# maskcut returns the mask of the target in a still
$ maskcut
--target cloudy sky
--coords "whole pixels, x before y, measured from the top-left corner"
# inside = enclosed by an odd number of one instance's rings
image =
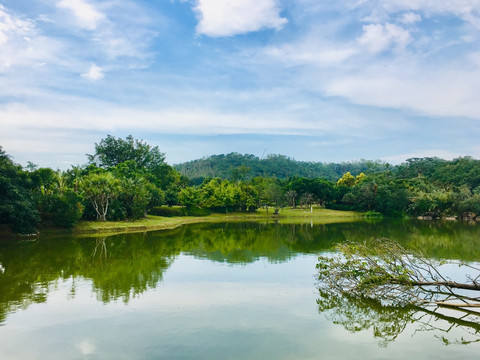
[[[0,145],[19,163],[33,162],[42,166],[65,168],[86,162],[85,154],[93,152],[94,144],[109,134],[122,138],[129,134],[158,146],[172,164],[214,154],[236,152],[253,154],[280,153],[301,160],[337,162],[359,159],[382,159],[396,164],[410,157],[435,156],[450,158],[466,155],[480,156],[480,0],[58,0],[0,0]]]

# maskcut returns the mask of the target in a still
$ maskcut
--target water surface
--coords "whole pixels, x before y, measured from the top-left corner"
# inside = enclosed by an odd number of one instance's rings
[[[450,321],[456,314],[433,315],[418,308],[387,309],[368,302],[345,298],[338,299],[318,292],[315,267],[318,255],[331,251],[337,243],[347,240],[364,242],[372,237],[389,237],[411,248],[420,248],[428,256],[435,259],[451,259],[480,262],[480,227],[468,224],[423,222],[385,222],[376,224],[356,223],[320,225],[292,225],[252,223],[190,225],[169,231],[101,237],[41,237],[34,241],[0,241],[0,359],[324,359],[404,359],[408,358],[437,359],[472,359],[478,357],[480,335],[468,317],[459,323]]]

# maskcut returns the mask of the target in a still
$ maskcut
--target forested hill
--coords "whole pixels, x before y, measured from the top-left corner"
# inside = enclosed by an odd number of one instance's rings
[[[173,166],[181,173],[191,179],[195,183],[200,183],[205,177],[218,177],[226,179],[248,179],[259,176],[269,177],[274,176],[279,179],[284,179],[295,176],[311,178],[316,178],[321,177],[331,181],[337,181],[344,173],[349,172],[355,176],[362,172],[367,172],[371,173],[383,171],[388,168],[388,164],[380,161],[371,161],[363,160],[351,162],[333,163],[311,162],[298,161],[283,155],[269,155],[262,159],[250,154],[229,153],[229,154],[214,155],[207,158],[198,159]]]

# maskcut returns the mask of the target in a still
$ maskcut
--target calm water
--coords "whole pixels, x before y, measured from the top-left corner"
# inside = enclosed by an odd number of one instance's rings
[[[453,313],[431,314],[428,309],[385,309],[364,301],[334,298],[318,292],[315,274],[318,255],[332,250],[336,243],[347,240],[364,241],[372,237],[390,237],[408,247],[421,249],[431,258],[480,262],[480,226],[454,223],[411,222],[401,223],[383,222],[378,224],[354,223],[317,226],[248,223],[240,224],[204,224],[187,226],[171,231],[123,235],[103,238],[57,237],[18,242],[0,240],[0,359],[333,359],[477,359],[480,351],[480,327],[468,317],[454,322]]]

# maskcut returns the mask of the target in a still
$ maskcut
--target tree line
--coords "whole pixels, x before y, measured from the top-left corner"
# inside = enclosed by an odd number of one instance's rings
[[[349,162],[335,163],[310,162],[298,161],[284,155],[276,154],[269,154],[262,158],[249,154],[241,154],[233,152],[228,154],[213,155],[209,157],[195,160],[175,165],[174,168],[187,177],[196,185],[201,184],[205,178],[219,177],[233,181],[238,180],[250,180],[256,177],[274,177],[285,180],[294,176],[310,178],[324,178],[331,181],[335,181],[347,172],[358,174],[362,172],[367,172],[371,173],[385,171],[389,165],[379,160],[374,161],[368,160],[362,160]]]
[[[298,207],[322,206],[327,208],[379,213],[388,216],[428,216],[432,218],[450,216],[473,218],[480,213],[480,161],[469,157],[462,157],[449,161],[436,158],[413,158],[398,166],[373,163],[363,171],[347,171],[333,181],[320,176],[312,177],[297,175],[282,178],[272,169],[272,176],[253,176],[249,163],[239,162],[229,168],[228,176],[218,176],[216,170],[212,168],[212,176],[200,179],[190,179],[165,162],[165,155],[156,147],[127,135],[125,139],[109,136],[95,144],[95,153],[87,156],[87,164],[64,171],[42,168],[30,163],[25,167],[18,165],[0,148],[0,223],[19,233],[31,233],[40,226],[72,227],[80,220],[116,221],[140,219],[161,205],[181,205],[185,211],[181,214],[196,214],[199,209],[218,212],[251,212],[261,207],[273,207],[277,210],[285,206]],[[277,173],[284,174],[284,167],[279,163]],[[226,172],[218,170],[219,175]]]
[[[9,226],[13,231],[21,233],[32,233],[39,225],[71,228],[80,220],[115,220],[138,219],[146,216],[147,212],[151,207],[164,204],[173,205],[178,203],[177,195],[181,188],[188,184],[188,179],[182,176],[165,162],[165,154],[160,152],[157,146],[152,146],[129,135],[125,140],[109,136],[95,145],[95,154],[89,155],[87,164],[73,167],[66,171],[56,171],[50,168],[40,168],[30,162],[24,169],[16,163],[0,148],[0,222]]]

